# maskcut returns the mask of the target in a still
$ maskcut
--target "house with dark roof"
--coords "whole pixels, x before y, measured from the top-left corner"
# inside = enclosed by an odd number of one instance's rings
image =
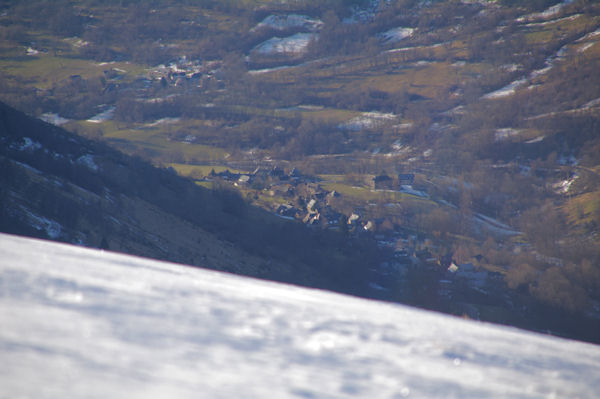
[[[377,190],[380,189],[385,189],[389,190],[394,189],[394,181],[391,177],[386,174],[381,174],[379,175],[374,177],[372,181],[372,188]]]

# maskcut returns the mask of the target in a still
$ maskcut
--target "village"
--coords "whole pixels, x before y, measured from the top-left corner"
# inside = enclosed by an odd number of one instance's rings
[[[275,200],[273,207],[269,210],[284,218],[299,220],[306,225],[358,233],[363,232],[369,232],[374,233],[378,231],[377,226],[382,220],[371,220],[365,217],[363,209],[356,209],[348,214],[339,211],[336,202],[342,195],[334,190],[328,191],[320,185],[321,180],[316,177],[303,175],[295,167],[287,171],[279,167],[257,167],[252,173],[234,173],[227,169],[218,173],[213,170],[204,180],[209,181],[217,180],[227,182],[242,190],[254,190],[271,197],[284,199],[283,204]],[[365,179],[365,183],[372,190],[386,190],[411,193],[411,194],[426,197],[424,192],[413,190],[411,185],[415,178],[415,174],[400,174],[394,177],[383,174],[374,177]]]
[[[451,254],[439,255],[439,249],[433,241],[413,230],[399,226],[389,227],[389,221],[383,218],[373,218],[363,205],[349,211],[342,212],[343,195],[336,191],[324,189],[321,178],[302,174],[297,168],[286,169],[274,166],[256,168],[253,172],[233,172],[228,169],[218,172],[213,169],[202,181],[230,185],[245,193],[248,198],[259,199],[259,195],[271,201],[255,201],[268,210],[282,218],[300,222],[311,228],[320,228],[333,230],[355,237],[373,239],[386,255],[385,259],[369,272],[371,276],[369,286],[374,295],[386,300],[400,290],[405,292],[412,274],[423,273],[433,277],[429,290],[434,297],[433,301],[445,308],[459,306],[459,312],[475,319],[479,319],[479,311],[472,301],[482,300],[487,303],[508,299],[499,289],[502,278],[501,274],[491,272],[481,267],[476,256],[472,262],[461,263],[452,258]],[[372,177],[365,178],[363,184],[373,192],[392,192],[407,193],[416,197],[427,198],[429,194],[413,188],[416,174],[410,173],[389,174],[383,173]],[[465,299],[465,292],[471,294]]]

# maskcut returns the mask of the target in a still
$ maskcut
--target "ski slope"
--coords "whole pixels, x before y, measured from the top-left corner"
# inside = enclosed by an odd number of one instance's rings
[[[332,293],[289,286],[102,251],[0,234],[0,398],[425,398],[596,398],[600,389],[600,347],[436,314],[403,306],[380,303]]]

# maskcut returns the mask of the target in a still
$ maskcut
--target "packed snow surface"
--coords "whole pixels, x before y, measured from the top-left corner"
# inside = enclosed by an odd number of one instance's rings
[[[406,398],[596,398],[599,391],[600,347],[593,345],[465,320],[401,306],[279,284],[90,249],[0,234],[0,398],[13,398]]]

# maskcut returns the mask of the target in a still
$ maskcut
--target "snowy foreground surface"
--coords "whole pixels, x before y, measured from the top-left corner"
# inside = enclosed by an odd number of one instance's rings
[[[276,284],[112,253],[0,234],[0,398],[405,398],[597,398],[600,391],[600,347],[450,317],[397,305],[391,305],[325,292]]]

